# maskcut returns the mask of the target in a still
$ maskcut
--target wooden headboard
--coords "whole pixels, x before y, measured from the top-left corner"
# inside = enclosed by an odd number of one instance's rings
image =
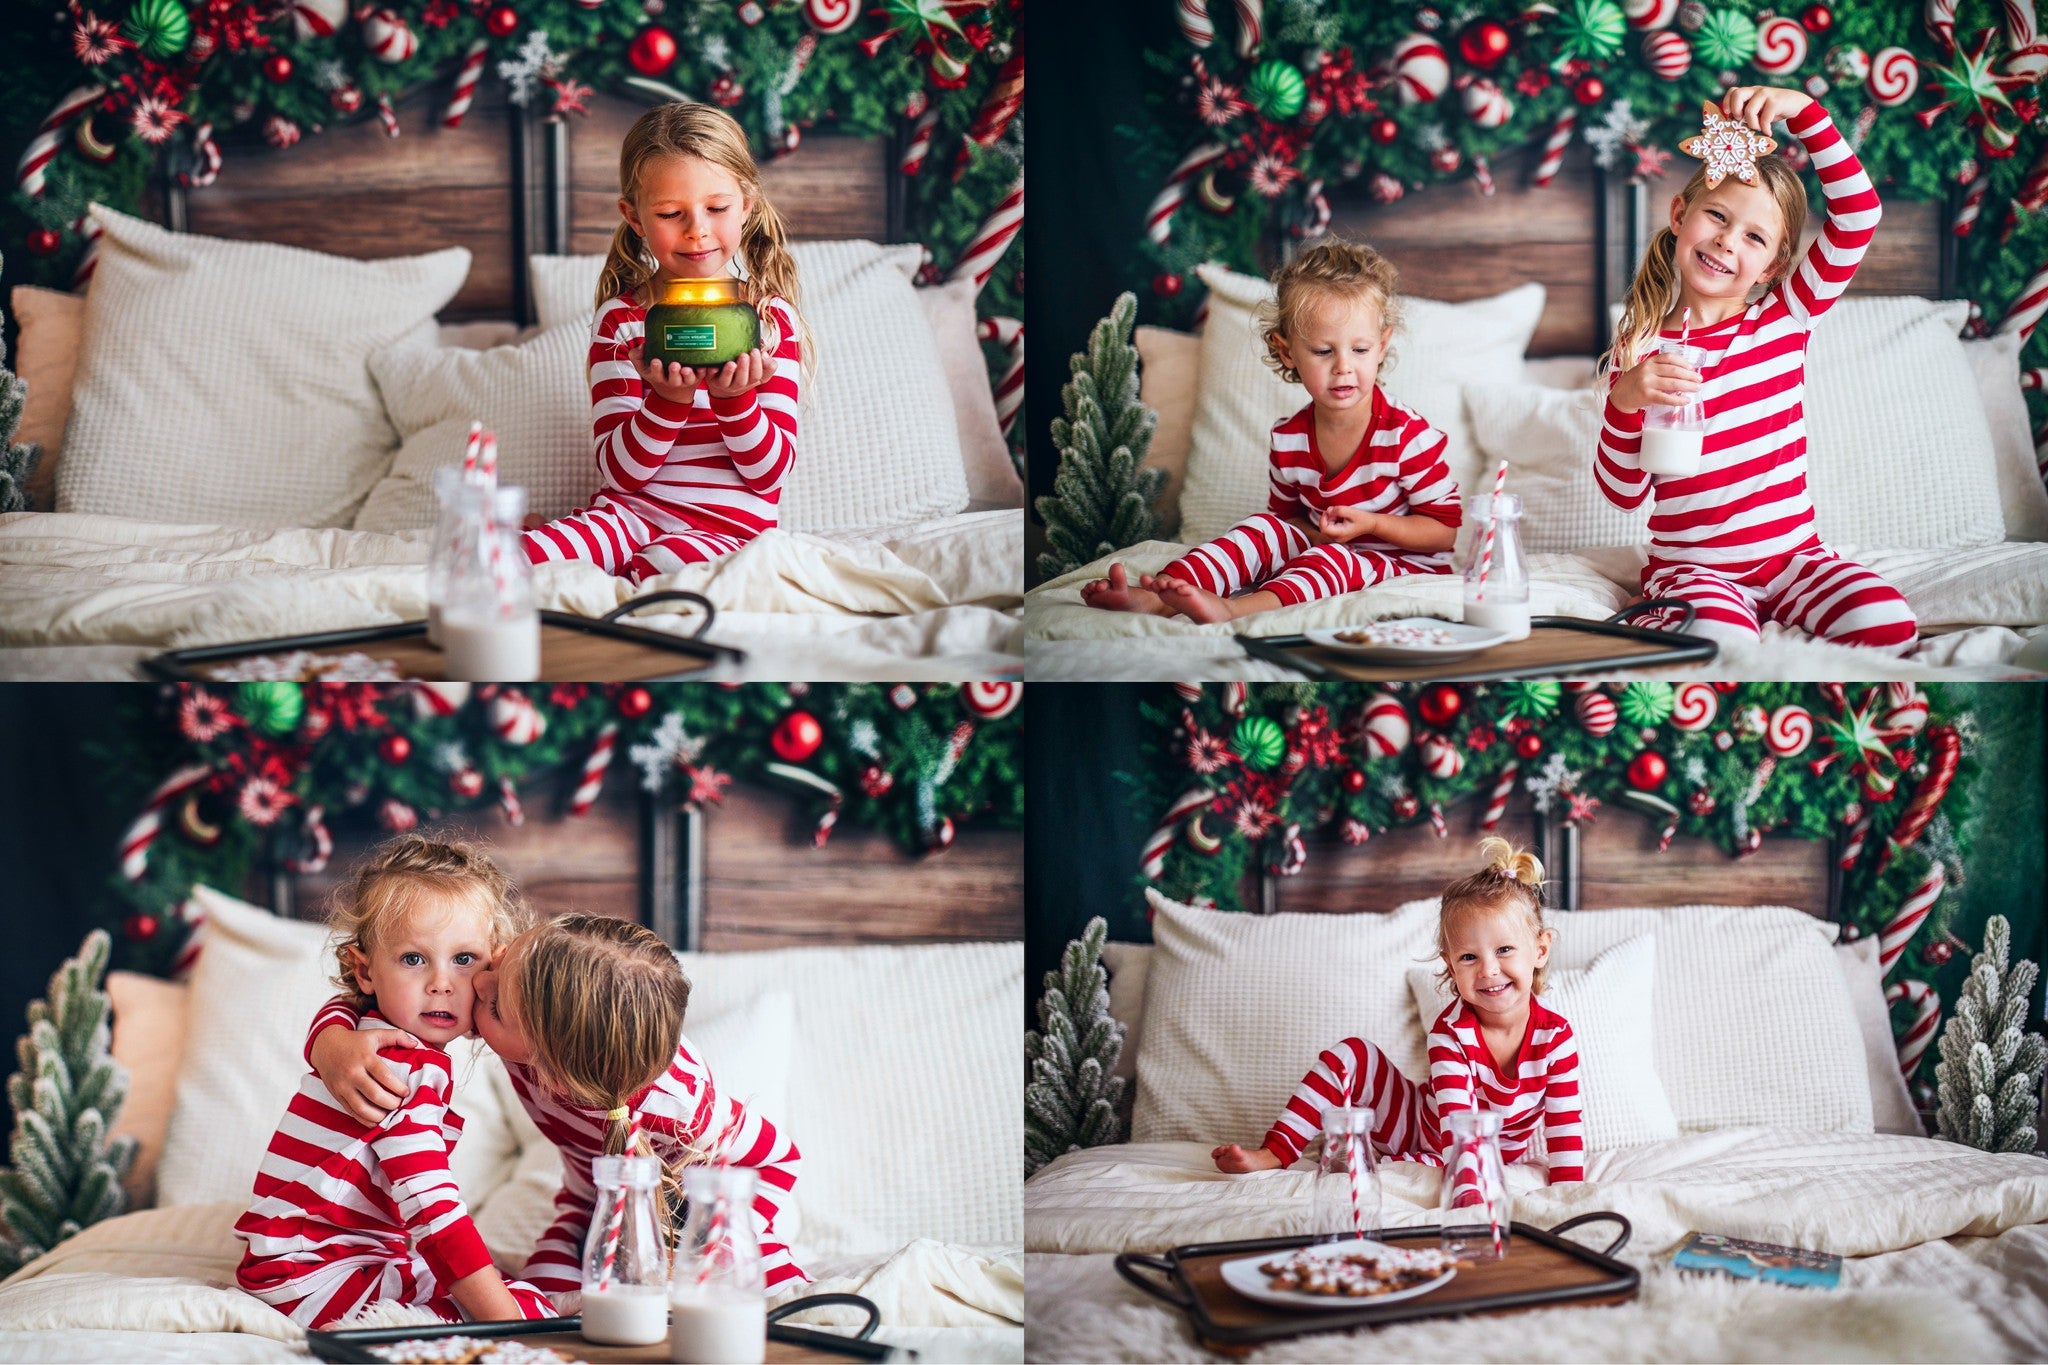
[[[511,826],[490,808],[422,822],[424,832],[482,841],[515,878],[537,915],[579,911],[615,915],[648,924],[674,945],[714,951],[820,944],[1013,940],[1023,938],[1022,832],[968,825],[944,854],[922,859],[903,853],[884,833],[840,824],[823,849],[812,848],[813,806],[778,789],[735,782],[722,804],[701,813],[654,801],[618,772],[597,805],[581,818],[562,815],[558,801],[529,794],[523,825]],[[252,891],[282,915],[322,919],[330,893],[388,832],[362,818],[333,826],[335,853],[320,873],[293,873],[279,863],[266,869],[265,885]]]
[[[356,258],[389,257],[463,245],[473,254],[469,278],[442,314],[443,321],[490,319],[534,320],[524,262],[530,254],[602,252],[617,225],[618,153],[625,131],[653,98],[594,95],[587,114],[551,122],[535,104],[524,110],[509,103],[501,83],[484,86],[458,129],[439,125],[446,92],[438,83],[422,88],[395,107],[402,135],[390,140],[374,116],[307,136],[289,150],[272,149],[250,126],[222,135],[223,169],[212,187],[186,190],[168,173],[145,201],[142,211],[173,229],[235,239],[271,241]],[[896,140],[811,131],[796,152],[763,165],[764,191],[782,207],[796,239],[904,239],[905,195]]]
[[[1401,272],[1404,290],[1420,297],[1457,301],[1488,296],[1531,280],[1544,284],[1549,295],[1529,352],[1532,356],[1597,355],[1608,342],[1607,305],[1620,301],[1652,233],[1668,219],[1668,204],[1690,175],[1691,164],[1675,157],[1673,172],[1648,185],[1601,171],[1583,143],[1574,143],[1549,187],[1530,188],[1527,169],[1534,153],[1520,153],[1494,167],[1496,193],[1483,197],[1469,179],[1410,191],[1390,206],[1374,203],[1356,180],[1331,194],[1331,232],[1372,246],[1386,254]],[[1948,230],[1953,204],[1886,198],[1883,221],[1849,292],[1949,297],[1954,294],[1956,241]],[[1806,242],[1817,235],[1821,214],[1810,214]]]

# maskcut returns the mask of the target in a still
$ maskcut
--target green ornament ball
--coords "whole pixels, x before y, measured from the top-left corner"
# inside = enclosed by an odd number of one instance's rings
[[[1499,687],[1505,714],[1511,718],[1534,720],[1546,719],[1557,712],[1562,702],[1563,688],[1560,682],[1547,679],[1502,682]]]
[[[1279,60],[1266,60],[1255,67],[1245,85],[1246,96],[1256,109],[1270,120],[1281,121],[1294,117],[1305,105],[1307,92],[1306,81],[1302,72],[1292,64]]]
[[[1757,43],[1756,23],[1749,16],[1732,10],[1717,10],[1710,13],[1694,37],[1695,51],[1701,61],[1712,68],[1734,68],[1748,61],[1755,54]]]
[[[1572,0],[1558,16],[1556,29],[1560,51],[1567,57],[1593,61],[1608,61],[1619,53],[1627,37],[1627,19],[1621,7],[1612,0]]]
[[[296,729],[304,714],[304,697],[298,684],[279,681],[243,682],[237,686],[235,710],[253,730],[272,736],[282,736]]]
[[[1660,682],[1640,682],[1626,684],[1616,702],[1617,713],[1629,724],[1635,726],[1659,725],[1668,719],[1674,707],[1674,693],[1671,684]]]
[[[1280,762],[1285,752],[1285,736],[1282,727],[1271,718],[1260,716],[1248,716],[1239,722],[1233,735],[1232,746],[1248,768],[1258,771],[1270,770]]]
[[[190,40],[192,32],[191,20],[184,5],[177,0],[136,0],[124,25],[124,33],[144,55],[156,58],[171,56],[183,51]]]

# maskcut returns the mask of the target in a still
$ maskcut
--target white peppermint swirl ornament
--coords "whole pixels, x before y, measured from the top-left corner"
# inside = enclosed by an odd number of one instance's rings
[[[1021,699],[1023,685],[1013,682],[969,682],[962,686],[960,695],[963,704],[969,712],[982,719],[995,719],[1007,715],[1015,709]]]
[[[1625,0],[1624,9],[1629,25],[1640,30],[1658,30],[1668,28],[1678,16],[1681,0]]]
[[[1882,728],[1908,734],[1917,734],[1924,728],[1928,717],[1928,701],[1912,683],[1893,683],[1888,685],[1891,705],[1881,721]]]
[[[409,59],[416,51],[417,37],[404,19],[391,9],[381,8],[370,13],[362,22],[362,35],[366,47],[375,58],[388,64],[397,64]]]
[[[296,39],[302,43],[333,36],[348,14],[347,0],[292,0],[289,10]]]
[[[1795,18],[1776,16],[1758,23],[1756,34],[1756,47],[1751,63],[1765,74],[1780,75],[1794,70],[1804,63],[1808,54],[1808,39],[1804,27]]]
[[[499,738],[509,744],[522,745],[532,743],[544,733],[546,726],[545,718],[534,704],[522,691],[510,690],[500,694],[491,701],[490,716],[492,726]]]
[[[1464,761],[1462,753],[1454,742],[1442,734],[1432,733],[1424,740],[1421,750],[1421,759],[1424,771],[1437,780],[1447,780],[1456,776],[1462,769]]]
[[[1647,33],[1642,44],[1643,58],[1654,74],[1667,81],[1676,80],[1688,71],[1692,62],[1691,45],[1683,34],[1668,29]]]
[[[1462,94],[1463,107],[1469,120],[1476,126],[1490,128],[1501,126],[1512,117],[1513,107],[1512,102],[1497,84],[1489,80],[1475,79],[1466,86]]]
[[[1574,704],[1575,714],[1582,728],[1595,737],[1605,736],[1614,730],[1618,719],[1617,709],[1612,699],[1602,692],[1588,691],[1580,694]]]
[[[1904,48],[1895,46],[1881,49],[1872,57],[1867,85],[1872,98],[1879,106],[1896,107],[1911,99],[1917,91],[1920,78],[1918,63],[1911,52]]]
[[[1368,701],[1363,712],[1364,729],[1367,746],[1375,758],[1399,755],[1408,748],[1412,732],[1405,707],[1399,699],[1382,691]]]
[[[812,27],[825,34],[833,35],[843,32],[852,27],[859,17],[861,6],[854,0],[805,0],[804,7],[805,16]]]
[[[1796,756],[1807,748],[1814,736],[1814,725],[1810,713],[1803,707],[1788,704],[1778,708],[1770,714],[1764,733],[1765,743],[1772,753],[1785,757]]]
[[[1411,33],[1397,42],[1392,50],[1400,102],[1404,105],[1432,102],[1439,98],[1448,86],[1450,75],[1447,57],[1442,47],[1434,38],[1422,33]]]
[[[1718,694],[1709,683],[1685,683],[1676,688],[1670,720],[1681,731],[1694,732],[1705,730],[1714,723],[1718,710]]]

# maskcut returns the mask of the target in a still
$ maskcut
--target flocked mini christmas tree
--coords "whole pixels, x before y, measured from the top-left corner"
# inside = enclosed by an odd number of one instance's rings
[[[1098,961],[1107,931],[1106,921],[1097,916],[1088,923],[1081,938],[1066,945],[1059,969],[1047,973],[1038,1011],[1043,1032],[1026,1032],[1026,1054],[1031,1069],[1025,1095],[1025,1155],[1027,1176],[1066,1152],[1112,1143],[1122,1138],[1123,1119],[1119,1108],[1126,1081],[1113,1075],[1123,1044],[1125,1028],[1110,1016],[1105,972]]]
[[[1064,417],[1052,421],[1052,437],[1060,456],[1053,494],[1035,502],[1047,528],[1048,549],[1038,559],[1039,572],[1048,579],[1154,535],[1152,504],[1165,480],[1165,471],[1140,469],[1158,419],[1138,398],[1138,352],[1130,340],[1136,316],[1136,297],[1126,292],[1092,332],[1087,350],[1071,358],[1072,379],[1062,390]]]
[[[120,1184],[133,1159],[137,1142],[126,1136],[109,1141],[107,1134],[125,1098],[128,1076],[110,1054],[109,998],[99,987],[109,959],[110,938],[103,930],[89,933],[78,955],[64,963],[52,978],[47,999],[33,1002],[28,1009],[29,1032],[18,1042],[19,1070],[7,1080],[16,1121],[9,1147],[11,1169],[0,1171],[0,1275],[10,1273],[93,1223],[123,1213],[127,1201]]]
[[[1972,962],[1970,974],[1939,1044],[1937,1125],[1941,1137],[1989,1151],[2030,1152],[2036,1145],[2039,1091],[2048,1045],[2040,1035],[2022,1031],[2039,971],[2036,964],[2025,959],[2007,968],[2011,928],[2004,916],[1993,916],[1985,925],[1984,946]]]
[[[4,341],[0,341],[0,513],[30,510],[27,484],[40,454],[40,447],[34,444],[18,445],[12,440],[22,415],[27,389],[25,383],[7,369]]]

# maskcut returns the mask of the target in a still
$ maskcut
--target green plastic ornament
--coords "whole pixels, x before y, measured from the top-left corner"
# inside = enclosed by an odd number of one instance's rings
[[[1627,19],[1621,7],[1612,0],[1573,0],[1560,11],[1555,23],[1561,64],[1567,60],[1608,61],[1619,53],[1627,36]]]
[[[1719,10],[1711,12],[1694,37],[1695,51],[1701,61],[1712,68],[1734,68],[1748,61],[1756,53],[1757,33],[1755,21],[1748,16],[1732,10]]]
[[[1617,712],[1628,724],[1639,727],[1661,724],[1669,718],[1674,706],[1674,694],[1671,684],[1660,682],[1640,682],[1625,685],[1616,701]]]
[[[1233,735],[1232,745],[1248,768],[1258,771],[1270,770],[1280,762],[1285,752],[1285,736],[1282,727],[1271,718],[1260,716],[1249,716],[1240,721]]]
[[[254,731],[271,736],[282,736],[296,729],[304,714],[304,698],[298,684],[279,681],[242,682],[237,688],[235,710]]]
[[[1499,684],[1503,712],[1510,718],[1533,720],[1544,720],[1555,714],[1561,705],[1563,690],[1561,682],[1542,678],[1542,680],[1510,681]]]
[[[1255,67],[1244,87],[1247,98],[1262,115],[1274,121],[1283,121],[1293,117],[1301,111],[1306,101],[1306,81],[1302,71],[1282,60],[1266,60]]]
[[[182,52],[190,41],[192,30],[191,20],[183,4],[176,0],[136,0],[124,25],[124,33],[144,55],[155,58],[167,57]]]

